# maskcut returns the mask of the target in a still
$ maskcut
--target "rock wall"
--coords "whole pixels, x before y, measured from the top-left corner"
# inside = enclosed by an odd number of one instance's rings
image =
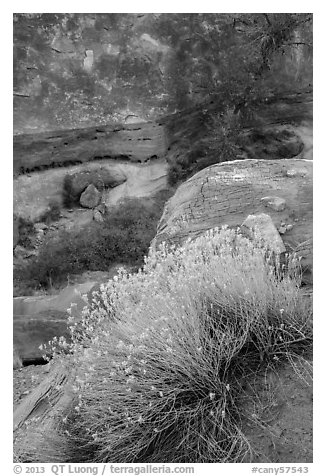
[[[156,19],[155,14],[14,14],[14,121],[16,133],[63,128],[70,128],[88,126],[92,124],[103,124],[115,121],[136,122],[150,118],[165,111],[169,104],[160,97],[166,91],[162,77],[171,48],[153,33],[152,26]]]
[[[247,74],[248,50],[250,55],[260,57],[259,41],[254,42],[246,29],[234,29],[234,16],[230,14],[198,13],[103,13],[75,13],[68,14],[44,13],[18,14],[13,16],[14,58],[14,134],[29,132],[87,127],[115,122],[130,123],[152,120],[164,114],[184,109],[200,102],[221,86],[232,87],[232,78]],[[276,85],[304,88],[312,82],[312,49],[297,45],[294,49],[289,42],[273,62],[273,66],[267,75],[267,82]],[[256,23],[254,30],[261,28],[266,32],[266,20],[262,14],[249,14]],[[309,42],[299,28],[296,35],[303,42]],[[303,18],[300,25],[312,31],[312,26]],[[279,19],[275,13],[272,19],[277,27]]]
[[[122,125],[110,125],[62,131],[55,131],[31,134],[21,134],[14,137],[14,164],[13,169],[16,174],[82,163],[101,158],[118,158],[142,163],[150,159],[164,157],[167,149],[164,126],[154,122],[136,124]]]

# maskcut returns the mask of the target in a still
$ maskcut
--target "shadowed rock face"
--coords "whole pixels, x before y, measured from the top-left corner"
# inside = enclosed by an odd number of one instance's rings
[[[234,15],[215,13],[167,13],[163,14],[103,13],[75,13],[69,14],[59,13],[14,14],[13,36],[14,42],[14,134],[29,132],[86,127],[116,122],[128,124],[157,119],[167,113],[185,109],[206,99],[219,83],[230,83],[229,79],[241,71],[246,73],[246,66],[242,63],[246,54],[240,49],[245,45],[247,33],[233,29]],[[272,70],[280,83],[291,87],[295,84],[304,89],[312,80],[312,48],[286,48],[278,57]],[[259,52],[250,40],[249,52],[254,55]],[[265,20],[262,14],[258,21],[265,26]],[[237,57],[233,56],[236,52],[235,43],[240,47]],[[305,32],[296,31],[298,39]]]
[[[167,103],[162,98],[162,94],[166,92],[164,82],[162,77],[170,51],[170,47],[162,36],[156,33],[153,27],[157,19],[155,14],[14,14],[14,114],[15,132],[20,133],[30,131],[80,127],[111,122],[130,122],[136,116],[137,122],[150,119],[166,110]]]
[[[178,188],[175,194],[167,203],[158,227],[157,235],[151,246],[157,247],[163,241],[179,244],[188,238],[195,238],[207,230],[218,226],[227,225],[231,227],[240,227],[248,215],[266,213],[271,217],[275,226],[282,234],[282,238],[287,251],[296,251],[302,258],[303,269],[307,271],[306,276],[307,282],[311,280],[312,260],[313,187],[312,178],[312,162],[307,160],[286,159],[277,161],[273,160],[268,161],[248,160],[229,162],[214,165],[199,172],[184,183]],[[277,202],[284,200],[285,206],[275,210],[271,201],[266,201],[266,196],[275,198]]]

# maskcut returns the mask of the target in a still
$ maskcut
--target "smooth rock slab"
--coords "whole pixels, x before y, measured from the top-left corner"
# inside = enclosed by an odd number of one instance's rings
[[[69,286],[63,290],[58,295],[50,296],[42,296],[20,297],[14,298],[13,303],[13,339],[16,352],[20,359],[25,363],[31,362],[42,358],[44,351],[40,350],[39,346],[46,343],[54,337],[64,336],[68,339],[70,335],[68,328],[68,316],[67,309],[71,307],[72,313],[75,317],[79,318],[86,303],[82,296],[87,293],[91,294],[92,288],[98,283],[94,282],[88,282],[80,285]]]
[[[312,279],[312,265],[313,257],[312,248],[313,226],[313,170],[312,161],[299,159],[263,160],[248,159],[221,163],[209,167],[199,172],[180,185],[173,197],[166,203],[162,217],[158,225],[157,234],[151,245],[155,248],[164,241],[178,245],[183,243],[187,238],[195,238],[209,229],[226,225],[235,228],[240,227],[248,215],[258,215],[266,212],[266,207],[261,198],[268,197],[278,197],[286,202],[286,207],[281,211],[276,211],[271,208],[267,210],[277,230],[283,223],[287,226],[283,241],[287,252],[294,251],[302,258],[301,262],[304,273],[303,280],[309,284]],[[287,173],[290,169],[291,175]]]

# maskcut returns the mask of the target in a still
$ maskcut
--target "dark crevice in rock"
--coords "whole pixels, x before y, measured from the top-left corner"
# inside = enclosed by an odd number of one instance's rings
[[[66,168],[77,165],[80,165],[84,163],[84,161],[76,160],[71,161],[59,162],[53,162],[49,164],[43,164],[38,166],[30,167],[20,167],[18,175],[24,175],[29,174],[35,172],[39,172],[51,169],[60,168]],[[136,160],[132,160],[130,156],[123,154],[119,155],[100,155],[90,158],[87,162],[97,161],[100,160],[115,159],[121,161],[131,162],[144,163],[151,159],[157,159],[157,155],[154,155],[149,158],[142,160],[140,159]]]
[[[22,175],[29,174],[33,172],[38,172],[56,168],[63,167],[68,167],[76,165],[79,165],[83,163],[82,161],[75,160],[73,161],[67,161],[64,163],[57,162],[53,162],[49,164],[45,164],[37,166],[31,167],[21,167],[19,171],[19,175]]]
[[[34,171],[39,166],[50,168],[54,167],[71,165],[72,161],[78,161],[78,163],[84,163],[100,158],[110,158],[120,160],[129,160],[133,162],[142,162],[151,156],[164,157],[166,152],[165,128],[157,128],[156,123],[148,122],[147,123],[137,124],[127,127],[121,124],[117,125],[94,126],[82,129],[74,129],[28,134],[22,134],[14,137],[14,174],[19,175],[27,171]]]
[[[26,367],[32,365],[45,365],[49,363],[48,358],[46,359],[45,359],[41,357],[37,358],[34,358],[26,359],[22,361],[23,365],[23,367]]]
[[[30,96],[31,95],[26,95],[28,94],[14,92],[13,95],[16,97],[29,98]]]

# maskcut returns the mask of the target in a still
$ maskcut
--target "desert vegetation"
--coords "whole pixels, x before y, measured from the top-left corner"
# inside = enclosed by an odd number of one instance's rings
[[[61,215],[61,207],[59,202],[52,199],[49,203],[47,210],[40,216],[39,221],[44,223],[47,225],[51,224],[53,222],[58,221]]]
[[[190,133],[198,135],[193,143],[194,136],[184,138],[181,140],[177,139],[172,148],[173,152],[169,161],[168,178],[168,182],[172,187],[185,180],[197,172],[213,164],[233,160],[244,157],[245,147],[250,141],[243,136],[242,131],[243,127],[238,116],[233,114],[227,107],[224,113],[218,114],[214,110],[199,114],[195,117],[190,119],[186,124],[178,124],[178,127],[173,126],[169,128],[171,136],[174,134],[174,130],[180,127],[187,127],[186,137]]]
[[[155,237],[157,223],[161,215],[166,196],[169,192],[159,192],[156,199],[145,202],[141,200],[125,200],[124,204],[111,209],[102,223],[92,222],[81,229],[68,231],[63,229],[46,237],[39,250],[37,256],[33,257],[28,263],[16,267],[14,271],[14,281],[16,286],[24,291],[43,288],[58,287],[63,284],[67,284],[69,276],[87,271],[107,271],[115,262],[136,267],[141,266],[151,241]],[[46,215],[46,220],[51,220],[57,212],[57,208],[51,208]],[[23,221],[24,227],[28,225]]]
[[[297,92],[311,91],[312,75],[308,65],[312,57],[312,16],[308,14],[226,14],[214,16],[209,14],[198,17],[191,14],[184,18],[184,28],[190,27],[196,32],[197,46],[202,55],[195,61],[191,61],[192,51],[187,38],[181,42],[183,49],[178,58],[179,62],[174,72],[186,69],[189,75],[182,74],[176,85],[178,92],[176,101],[190,104],[202,101],[203,106],[197,115],[189,113],[168,126],[171,145],[171,150],[168,156],[169,168],[169,184],[176,184],[181,182],[198,171],[212,164],[246,157],[247,148],[254,140],[244,134],[246,128],[259,128],[271,120],[272,113],[267,121],[261,117],[266,106],[273,110],[273,104],[281,98],[291,101],[291,96]],[[177,26],[177,17],[171,17],[170,30]],[[278,121],[283,114],[286,122],[287,110],[282,111],[278,107]],[[285,157],[282,151],[274,157]],[[296,108],[294,104],[292,114],[294,119]],[[249,153],[248,158],[255,158]]]
[[[41,348],[53,359],[47,384],[55,394],[54,407],[49,397],[41,409],[38,389],[25,406],[33,409],[15,432],[15,457],[17,462],[142,463],[237,463],[253,461],[255,450],[245,430],[248,421],[265,429],[269,424],[255,408],[273,408],[273,388],[261,399],[254,391],[268,372],[276,374],[286,367],[304,379],[303,368],[312,355],[312,296],[303,293],[300,259],[293,253],[282,258],[270,251],[258,234],[250,241],[237,230],[225,227],[202,231],[220,222],[199,186],[204,204],[190,209],[198,223],[196,239],[186,241],[179,247],[162,243],[156,250],[150,248],[166,201],[181,182],[210,165],[245,158],[263,159],[298,158],[304,145],[292,127],[311,119],[312,45],[312,13],[261,13],[255,14],[147,14],[138,17],[127,14],[95,14],[90,28],[83,14],[16,15],[17,59],[15,73],[21,88],[16,95],[40,87],[15,111],[18,130],[34,128],[75,128],[125,121],[130,117],[147,120],[164,129],[164,157],[168,164],[168,190],[144,200],[131,199],[102,213],[86,226],[68,230],[59,224],[53,234],[50,226],[35,253],[14,265],[14,286],[26,295],[58,288],[69,283],[69,277],[88,271],[108,271],[113,264],[123,264],[117,275],[86,299],[84,311],[68,308],[69,342],[59,336]],[[64,178],[61,202],[69,210],[80,204],[86,178],[101,191],[114,185],[108,172],[84,169],[79,185],[73,173]],[[250,183],[256,194],[251,203],[240,203],[248,184],[240,179],[241,199],[234,200],[243,215],[239,223],[261,206],[265,187]],[[276,214],[275,233],[289,234],[292,229],[307,232],[307,227],[294,212],[288,224],[279,209],[262,210]],[[28,247],[36,231],[32,221],[20,219],[18,244]],[[49,225],[60,218],[60,205],[52,202],[40,220]],[[37,58],[41,79],[39,87],[26,76],[26,70]],[[92,132],[92,150],[101,150],[104,139],[101,129]],[[72,50],[60,51],[52,46],[68,39]],[[286,168],[281,173],[294,182],[297,171]],[[86,44],[92,44],[93,56],[80,57]],[[311,201],[308,177],[301,191]],[[206,206],[212,213],[205,223],[201,211]],[[51,374],[57,372],[63,376],[59,386]],[[107,33],[111,29],[114,42],[108,48]],[[233,200],[233,190],[220,196]],[[136,134],[137,142],[153,140],[146,135],[142,139]],[[88,160],[98,156],[98,152],[84,155]],[[43,101],[44,109],[40,109],[34,97]],[[291,211],[292,198],[283,204]],[[124,138],[120,125],[114,132]],[[86,138],[78,131],[76,142]],[[62,150],[71,146],[62,139]],[[87,38],[96,31],[96,41]],[[154,151],[150,159],[162,157]],[[118,149],[117,157],[127,159]]]
[[[16,219],[18,223],[18,235],[19,237],[17,243],[19,245],[28,247],[31,243],[33,236],[35,236],[35,228],[33,223],[31,220],[21,217],[15,217],[13,218]]]
[[[58,434],[44,435],[41,446],[33,447],[33,441],[28,441],[28,447],[22,448],[22,459],[38,454],[39,461],[46,461],[50,453],[52,460],[99,462],[248,462],[252,449],[242,430],[243,415],[241,402],[246,386],[265,368],[276,369],[286,362],[293,363],[311,353],[311,325],[312,311],[311,302],[301,294],[299,264],[294,256],[288,257],[288,267],[281,268],[259,238],[253,243],[228,228],[211,230],[196,240],[176,249],[163,244],[157,251],[149,254],[142,269],[131,275],[122,268],[116,278],[101,287],[84,310],[82,320],[77,320],[70,308],[71,345],[61,339],[52,342],[53,349],[59,350],[56,359],[64,358],[73,371],[75,397],[68,412],[57,419]]]

